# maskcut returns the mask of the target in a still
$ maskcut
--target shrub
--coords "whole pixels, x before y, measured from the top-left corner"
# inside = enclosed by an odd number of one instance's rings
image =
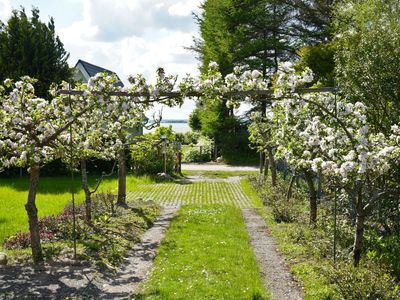
[[[175,140],[183,145],[197,144],[195,143],[197,143],[201,133],[189,131],[191,132],[181,133],[176,133],[175,136]]]
[[[43,242],[48,242],[65,239],[72,238],[73,235],[72,230],[73,210],[71,205],[65,207],[63,211],[58,216],[47,216],[39,219],[39,227],[40,237]],[[4,245],[4,249],[22,249],[30,246],[30,232],[19,232],[5,240]],[[84,231],[82,223],[83,223],[85,211],[84,203],[75,207],[75,215],[78,222],[76,222],[76,232],[78,239]]]
[[[31,237],[29,232],[19,232],[12,236],[6,240],[5,241],[3,245],[5,249],[22,249],[30,247],[31,243]],[[40,239],[45,242],[47,242],[52,241],[55,237],[54,233],[50,232],[40,232]]]
[[[111,214],[111,215],[115,215],[116,212],[115,209],[117,197],[113,194],[111,192],[107,192],[105,193],[97,193],[93,198],[93,203],[95,203],[100,207],[95,210],[102,210],[107,212]]]
[[[369,299],[373,300],[378,299],[399,299],[400,295],[400,288],[393,278],[389,275],[387,271],[379,267],[370,261],[368,261],[364,266],[354,267],[351,264],[342,262],[334,267],[329,269],[326,275],[332,283],[336,284],[336,291],[341,299]]]
[[[4,241],[4,245],[3,245],[5,249],[17,249],[28,248],[30,245],[30,233],[26,232],[19,232]]]
[[[165,149],[167,158],[166,171],[170,174],[173,172],[176,161],[176,151],[170,142],[175,140],[171,130],[171,132],[165,132],[165,127],[163,132],[162,130],[153,134],[146,134],[143,140],[136,144],[131,146],[131,164],[133,172],[140,175],[145,174],[156,174],[164,171],[164,157],[163,150]],[[169,145],[164,148],[161,138],[162,135],[168,136],[167,137]]]
[[[274,187],[270,187],[262,192],[262,200],[266,205],[271,207],[274,218],[277,223],[284,222],[293,222],[297,220],[301,212],[299,205],[299,203],[303,201],[301,197],[294,191],[291,199],[287,200],[285,197],[287,190],[287,186],[284,182],[280,182]]]
[[[163,172],[164,166],[164,159],[163,155],[160,150],[151,145],[146,145],[145,146],[143,142],[139,147],[132,149],[131,156],[132,165],[132,169],[134,173],[139,175],[148,174],[155,174]],[[172,173],[174,168],[175,162],[174,152],[169,149],[167,153],[167,162],[166,169],[167,173]]]
[[[187,147],[183,147],[183,159],[181,159],[185,162],[196,162],[209,161],[211,157],[211,146],[205,146],[200,149],[200,146],[185,146]]]
[[[400,280],[400,236],[385,236],[387,237],[377,236],[376,233],[368,236],[368,233],[366,238],[369,250],[367,253],[368,258],[390,267],[395,276]]]

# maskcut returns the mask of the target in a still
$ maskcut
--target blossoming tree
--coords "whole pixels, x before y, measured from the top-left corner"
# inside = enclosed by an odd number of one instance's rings
[[[276,100],[273,104],[271,120],[275,123],[274,130],[274,140],[278,147],[277,156],[284,157],[293,168],[303,170],[306,180],[309,184],[310,195],[312,191],[312,172],[316,173],[320,172],[329,180],[331,184],[343,194],[342,199],[348,199],[353,202],[356,215],[356,224],[353,248],[354,265],[358,265],[362,249],[362,241],[366,218],[374,208],[375,204],[392,192],[386,180],[392,175],[390,166],[396,164],[400,156],[398,125],[393,125],[391,135],[387,136],[379,132],[372,132],[367,122],[366,112],[368,108],[360,102],[353,104],[343,99],[337,99],[332,93],[318,93],[303,95],[296,92],[296,88],[313,79],[308,70],[301,74],[297,74],[290,64],[285,64],[279,69],[275,93]],[[316,218],[316,201],[314,212],[313,203],[310,196],[311,212],[311,219]]]
[[[30,174],[28,198],[25,207],[28,215],[33,259],[35,263],[41,262],[43,258],[41,249],[36,202],[36,194],[40,171],[40,167],[52,160],[60,156],[61,149],[59,138],[66,130],[80,118],[88,117],[88,113],[98,104],[92,100],[72,103],[64,97],[57,97],[50,101],[35,97],[33,85],[34,80],[28,77],[24,77],[19,81],[13,83],[7,79],[0,88],[0,120],[0,145],[2,166],[9,167],[14,166],[27,167]],[[77,107],[74,115],[70,114],[71,106]]]

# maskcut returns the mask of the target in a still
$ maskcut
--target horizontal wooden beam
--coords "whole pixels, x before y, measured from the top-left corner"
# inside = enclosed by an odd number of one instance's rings
[[[227,98],[232,97],[260,96],[264,96],[270,100],[273,96],[273,92],[270,90],[250,90],[247,91],[228,92],[222,95]],[[157,95],[158,98],[175,98],[184,96],[185,97],[200,97],[204,95],[203,93],[199,92],[189,92],[183,95],[180,92],[174,91],[170,92],[162,92]],[[318,88],[300,88],[295,90],[296,93],[303,94],[311,93],[328,92],[334,92],[338,90],[333,87],[320,87]],[[151,97],[152,95],[147,92],[136,92],[132,93],[120,91],[109,92],[109,96],[132,97]],[[84,94],[84,91],[76,90],[61,90],[57,93],[65,95],[74,95],[76,96]]]

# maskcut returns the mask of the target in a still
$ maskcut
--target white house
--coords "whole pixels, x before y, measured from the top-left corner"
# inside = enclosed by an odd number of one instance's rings
[[[123,87],[124,85],[116,73],[107,69],[95,65],[79,59],[74,68],[74,72],[73,79],[76,81],[86,83],[88,82],[89,78],[94,76],[98,73],[103,72],[105,72],[111,75],[111,74],[115,74],[119,81],[115,85]]]
[[[115,72],[109,70],[95,65],[79,59],[74,68],[74,72],[73,79],[78,82],[87,83],[90,77],[92,77],[101,72],[105,72],[111,75],[111,74],[115,74],[119,80],[116,84],[117,86],[124,87],[123,83]],[[132,138],[136,136],[144,135],[143,134],[143,126],[139,126],[135,128],[130,128],[128,131]]]

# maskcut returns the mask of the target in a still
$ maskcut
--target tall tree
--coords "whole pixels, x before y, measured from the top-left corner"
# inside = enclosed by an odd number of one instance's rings
[[[336,48],[335,44],[332,40],[334,35],[333,24],[335,7],[340,4],[344,0],[288,0],[294,11],[294,16],[292,26],[294,35],[297,37],[297,44],[300,49],[297,52],[300,58],[297,68],[302,69],[308,67],[314,72],[314,83],[319,83],[326,86],[334,86],[334,69],[335,67],[334,56]]]
[[[276,71],[278,60],[295,55],[291,33],[291,21],[293,14],[293,7],[284,1],[272,0],[206,0],[202,6],[202,14],[196,17],[200,27],[201,39],[197,41],[194,49],[199,53],[203,68],[207,67],[210,61],[218,62],[222,75],[230,73],[235,65],[247,65],[249,69],[257,69],[263,72],[264,77]]]
[[[213,1],[207,0],[201,5],[202,11],[201,15],[196,15],[196,19],[199,25],[201,38],[199,40],[195,40],[195,45],[192,49],[198,53],[201,64],[201,70],[203,74],[205,72],[210,62],[214,61],[218,63],[222,75],[226,75],[232,71],[233,67],[235,51],[235,46],[233,42],[232,23],[232,11],[233,9],[231,0],[221,0]]]
[[[391,124],[399,121],[400,107],[400,14],[400,2],[396,0],[348,0],[345,5],[339,6],[337,10],[336,31],[338,48],[336,56],[336,71],[340,88],[344,95],[353,101],[363,101],[371,108],[368,113],[369,120],[375,129],[389,134]]]
[[[235,64],[245,64],[251,69],[259,69],[263,74],[265,79],[277,71],[278,62],[294,56],[293,39],[291,35],[290,25],[293,13],[291,7],[283,1],[271,0],[240,0],[232,2],[233,10],[231,21],[236,51]]]
[[[335,4],[343,3],[343,0],[288,0],[294,11],[294,21],[292,25],[294,32],[298,39],[298,41],[304,44],[317,44],[331,40],[333,35],[333,26],[332,28]]]
[[[29,18],[22,7],[20,11],[14,10],[6,25],[0,21],[0,80],[2,81],[7,78],[17,80],[22,76],[28,75],[36,79],[35,88],[37,96],[49,98],[48,91],[52,82],[59,83],[62,81],[70,79],[72,72],[68,66],[67,61],[69,54],[65,51],[64,46],[55,32],[55,26],[53,17],[47,24],[40,21],[38,8],[32,8],[32,17]]]
[[[293,56],[295,52],[291,46],[291,40],[288,35],[289,31],[288,26],[290,18],[290,6],[277,0],[240,0],[236,1],[228,0],[206,0],[202,6],[202,14],[197,19],[200,27],[201,39],[196,42],[195,49],[199,54],[202,65],[202,71],[205,72],[208,65],[211,61],[217,62],[223,76],[231,72],[235,66],[240,65],[250,69],[259,69],[263,74],[264,78],[271,76],[277,69],[278,61]],[[204,103],[203,107],[204,113],[200,115],[202,127],[209,133],[210,125],[219,124],[213,128],[216,133],[214,137],[218,142],[222,142],[222,147],[232,149],[232,142],[226,143],[226,132],[235,132],[235,127],[238,127],[238,123],[233,122],[233,111],[228,109],[223,105],[208,104]],[[219,137],[217,127],[228,128]],[[265,104],[261,104],[259,109],[265,112],[266,108]],[[214,117],[211,122],[210,114]]]

